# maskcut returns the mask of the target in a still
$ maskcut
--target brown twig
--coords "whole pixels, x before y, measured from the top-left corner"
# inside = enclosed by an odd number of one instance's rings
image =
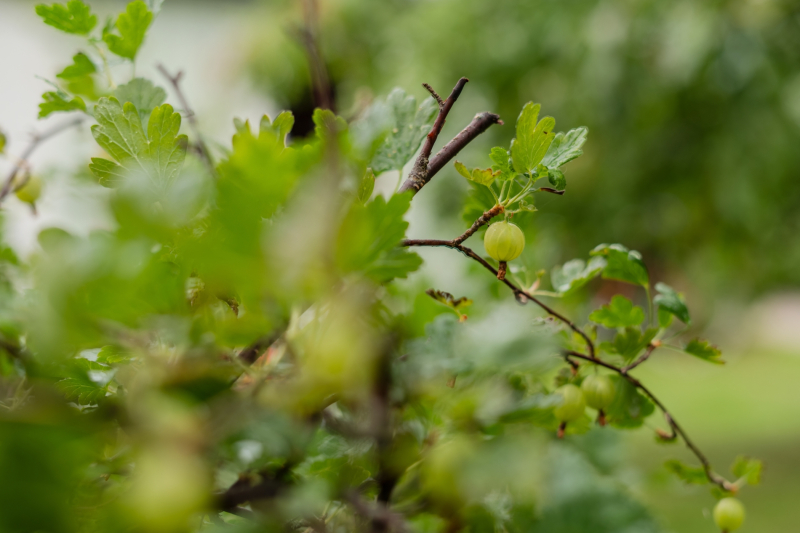
[[[318,29],[319,9],[318,0],[302,0],[303,9],[304,25],[295,30],[296,37],[305,50],[308,60],[315,105],[320,108],[335,111],[329,74],[320,50],[318,42]]]
[[[564,357],[572,357],[588,361],[589,362],[601,366],[618,374],[632,385],[644,393],[659,409],[663,414],[674,435],[679,435],[687,446],[701,463],[706,475],[710,482],[715,484],[724,490],[729,491],[735,490],[733,484],[728,481],[717,474],[713,470],[710,462],[702,452],[689,437],[660,400],[647,388],[637,379],[626,373],[624,369],[595,358],[591,358],[587,355],[572,351],[566,351]]]
[[[658,341],[654,341],[648,345],[646,350],[637,360],[626,366],[621,369],[622,373],[627,374],[631,370],[635,368],[647,360],[653,352],[661,343]]]
[[[85,119],[85,117],[78,117],[71,120],[55,126],[52,128],[41,133],[34,133],[30,143],[18,160],[7,176],[0,192],[0,202],[12,191],[14,179],[20,170],[28,165],[28,160],[40,143],[74,126],[81,124]]]
[[[200,131],[194,111],[190,107],[180,85],[184,73],[180,71],[173,77],[162,64],[158,64],[157,69],[171,84],[182,107],[189,124],[197,139],[196,144],[202,159],[212,177],[217,177],[216,170],[213,159]]]
[[[499,116],[491,113],[482,113],[476,116],[470,124],[440,150],[435,157],[431,158],[433,147],[444,126],[447,116],[469,79],[461,77],[447,99],[443,101],[436,91],[428,84],[422,84],[437,102],[439,106],[439,112],[430,131],[424,141],[419,155],[408,177],[399,190],[400,193],[410,190],[417,192],[449,161],[465,146],[494,123],[502,123]]]
[[[522,304],[532,301],[550,315],[559,320],[584,339],[593,360],[595,357],[595,349],[593,341],[584,331],[563,315],[559,313],[531,294],[518,287],[506,278],[499,280],[512,290],[518,302]],[[496,276],[498,275],[498,270],[471,249],[453,241],[439,240],[403,240],[400,246],[407,247],[415,246],[436,247],[445,247],[457,250],[479,263]]]

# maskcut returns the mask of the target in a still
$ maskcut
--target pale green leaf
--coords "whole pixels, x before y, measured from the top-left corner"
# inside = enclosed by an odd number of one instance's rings
[[[512,160],[516,172],[534,174],[538,166],[542,161],[554,138],[555,119],[551,117],[546,117],[539,121],[538,117],[541,105],[529,102],[524,107],[517,120],[516,137],[512,142],[511,149]]]
[[[430,130],[434,118],[438,109],[437,103],[431,98],[426,98],[418,107],[415,97],[407,94],[404,90],[397,88],[392,91],[387,98],[385,104],[386,122],[388,126],[388,131],[372,160],[370,165],[376,173],[401,169],[413,156]]]
[[[111,52],[121,57],[134,60],[143,41],[147,30],[153,19],[153,14],[142,0],[137,0],[128,4],[125,12],[121,13],[118,17],[115,25],[120,35],[113,34],[109,31],[104,31],[103,39]]]
[[[576,259],[569,261],[562,266],[554,267],[551,274],[551,282],[555,290],[560,293],[567,293],[579,289],[602,272],[606,265],[606,259],[600,256],[590,257],[588,264],[584,261],[580,259]]]
[[[704,469],[701,467],[695,467],[689,466],[677,460],[669,460],[665,462],[665,467],[683,481],[690,484],[694,484],[703,485],[709,482]]]
[[[44,101],[39,104],[39,118],[43,118],[55,112],[85,111],[86,107],[83,99],[77,96],[72,97],[61,91],[52,91],[42,94]]]
[[[611,329],[625,327],[640,325],[644,320],[645,316],[642,308],[633,304],[630,300],[620,295],[615,295],[609,304],[603,306],[599,309],[592,312],[589,317],[590,320]]]
[[[91,13],[90,7],[80,0],[70,0],[65,4],[55,4],[49,5],[43,4],[37,5],[35,9],[37,14],[42,18],[45,23],[67,33],[83,35],[87,35],[95,26],[97,22],[97,17]]]
[[[711,344],[706,340],[696,338],[689,342],[684,349],[685,352],[704,360],[716,364],[724,364],[724,362],[721,358],[721,351],[715,346]]]
[[[163,104],[166,100],[167,95],[164,89],[153,84],[150,80],[143,78],[135,78],[129,82],[119,86],[114,90],[113,94],[122,105],[128,102],[132,103],[144,121],[153,109]]]
[[[744,478],[749,485],[755,486],[760,484],[761,476],[763,469],[763,462],[757,459],[753,459],[745,456],[738,456],[731,467],[731,471],[736,478]]]
[[[643,262],[639,252],[630,250],[619,244],[601,244],[594,248],[589,255],[605,257],[607,262],[603,272],[603,279],[613,279],[646,287],[649,285],[649,277],[647,269]]]
[[[97,69],[95,65],[87,55],[81,52],[73,56],[73,64],[63,69],[63,71],[56,75],[59,78],[68,80],[85,76],[95,73]]]

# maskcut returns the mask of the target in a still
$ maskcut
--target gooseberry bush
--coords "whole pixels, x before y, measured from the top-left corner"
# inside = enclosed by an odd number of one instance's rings
[[[231,146],[208,148],[176,76],[162,67],[163,80],[132,76],[138,51],[161,6],[136,0],[103,25],[82,0],[35,7],[45,23],[74,36],[78,50],[43,96],[39,117],[65,112],[77,117],[39,135],[13,158],[16,139],[0,144],[12,168],[0,193],[34,205],[47,188],[26,159],[42,141],[70,127],[90,124],[97,154],[77,171],[104,188],[114,227],[79,236],[55,227],[38,234],[39,250],[25,260],[2,248],[0,474],[0,531],[366,531],[659,532],[658,522],[609,473],[612,469],[600,452],[614,432],[655,426],[657,442],[686,444],[695,464],[671,461],[666,466],[686,482],[708,485],[720,502],[712,514],[720,530],[733,531],[743,522],[743,507],[734,497],[745,484],[758,484],[762,463],[740,456],[729,480],[719,473],[666,406],[632,372],[660,350],[671,349],[720,365],[721,352],[705,339],[682,340],[692,320],[683,295],[662,282],[654,285],[640,254],[619,244],[601,244],[581,258],[553,268],[548,279],[524,245],[535,224],[536,196],[566,194],[565,165],[582,154],[586,127],[557,134],[553,117],[540,118],[541,105],[531,103],[522,108],[511,147],[493,147],[484,166],[470,170],[454,157],[501,119],[491,112],[480,113],[434,155],[433,150],[448,114],[468,81],[462,77],[446,100],[433,91],[422,103],[398,88],[347,121],[327,109],[316,109],[312,136],[293,136],[293,114],[264,115],[257,124],[237,119]],[[450,162],[471,186],[461,214],[467,230],[451,240],[408,239],[406,213],[427,184]],[[434,254],[457,252],[472,266],[460,297],[426,286],[419,249]],[[565,315],[599,277],[630,287],[578,322]],[[377,193],[375,183],[400,171],[401,186]]]

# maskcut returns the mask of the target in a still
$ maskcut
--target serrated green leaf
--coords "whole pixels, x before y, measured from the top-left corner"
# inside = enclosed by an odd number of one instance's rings
[[[677,460],[669,460],[665,462],[665,467],[683,481],[690,484],[706,485],[709,481],[704,470],[702,467],[697,467],[689,466]]]
[[[393,195],[387,203],[382,196],[378,196],[365,205],[354,203],[341,225],[337,242],[336,263],[342,273],[361,272],[379,282],[384,282],[397,277],[403,277],[420,266],[421,260],[418,255],[398,246],[404,237],[408,224],[403,218],[410,205],[411,194]]]
[[[464,204],[464,208],[462,212],[462,220],[470,227],[482,214],[496,205],[496,200],[488,188],[469,180],[470,189]],[[499,219],[499,215],[492,219],[493,222]]]
[[[68,400],[84,405],[89,404],[95,404],[105,397],[107,391],[107,387],[101,387],[87,379],[86,381],[73,378],[66,378],[56,383],[59,390],[66,396]]]
[[[454,165],[458,172],[467,179],[476,183],[487,186],[491,186],[495,179],[499,174],[499,172],[493,174],[492,169],[479,169],[477,168],[470,171],[459,161],[455,161]]]
[[[91,13],[90,7],[80,0],[70,0],[65,5],[59,4],[46,5],[42,4],[36,6],[35,11],[43,20],[47,24],[67,33],[83,35],[87,35],[95,26],[97,22],[96,16]]]
[[[589,317],[590,320],[611,329],[623,327],[636,326],[640,325],[644,320],[645,316],[642,308],[633,304],[630,300],[620,295],[615,295],[609,304],[603,306],[599,309],[592,312]]]
[[[697,338],[690,341],[684,349],[685,352],[704,360],[716,364],[724,364],[724,362],[721,358],[721,351],[715,346],[709,343],[708,341]]]
[[[97,362],[103,364],[110,365],[127,362],[131,359],[131,354],[127,351],[117,346],[111,345],[102,347],[97,356]]]
[[[289,111],[282,111],[272,122],[267,114],[263,116],[260,123],[260,134],[270,133],[275,136],[276,140],[280,145],[285,147],[287,142],[287,137],[294,125],[295,120],[293,114]]]
[[[490,157],[493,162],[492,170],[500,174],[496,177],[503,182],[513,178],[517,175],[513,170],[511,165],[510,154],[505,148],[499,147],[493,147],[490,153]]]
[[[537,121],[541,105],[530,102],[524,106],[517,120],[516,133],[516,138],[512,141],[511,152],[514,169],[519,173],[535,173],[538,166],[542,161],[554,138],[555,119],[547,116],[540,121]]]
[[[109,188],[115,188],[120,186],[125,182],[126,173],[125,169],[116,163],[112,161],[102,158],[92,158],[89,166],[90,170],[98,179],[100,185]]]
[[[565,134],[563,132],[556,134],[548,150],[541,163],[550,169],[557,169],[566,163],[582,155],[581,147],[585,143],[589,130],[585,127],[580,127],[569,131]]]
[[[121,57],[134,60],[143,41],[147,30],[153,19],[153,14],[142,0],[137,0],[128,4],[125,12],[121,13],[118,17],[115,25],[119,35],[114,34],[109,31],[104,31],[103,39],[111,52]]]
[[[114,97],[122,104],[129,102],[135,106],[143,121],[157,107],[162,105],[166,100],[167,95],[164,89],[153,84],[150,80],[142,78],[136,78],[127,83],[119,86],[113,92]]]
[[[649,284],[649,278],[648,271],[638,251],[630,250],[619,244],[601,244],[594,248],[589,254],[593,256],[600,256],[605,257],[607,262],[602,275],[604,279],[613,279],[633,284],[640,285],[646,288]]]
[[[606,259],[600,256],[590,257],[588,264],[581,259],[576,259],[569,261],[562,266],[554,267],[551,274],[551,280],[553,287],[557,292],[565,294],[577,290],[596,277],[602,272],[606,265]]]
[[[761,479],[761,474],[763,470],[763,462],[757,459],[753,459],[746,456],[738,456],[731,467],[731,471],[736,478],[744,478],[748,484],[755,486],[759,484]]]
[[[608,342],[601,343],[600,348],[609,353],[620,355],[628,362],[632,360],[642,352],[650,343],[655,337],[658,331],[656,328],[648,328],[643,334],[638,327],[627,327],[622,331],[618,332],[610,343]]]
[[[390,170],[397,170],[402,168],[413,156],[430,130],[431,125],[438,109],[437,103],[431,98],[426,98],[418,107],[416,98],[408,94],[400,88],[396,88],[388,96],[385,103],[386,121],[389,126],[389,130],[373,158],[370,165],[377,174]]]
[[[66,67],[63,71],[56,75],[59,78],[68,80],[81,77],[92,74],[96,72],[96,66],[86,54],[80,52],[73,57],[73,64]]]
[[[39,104],[39,112],[38,117],[41,119],[55,112],[85,111],[86,107],[83,99],[77,96],[69,99],[69,95],[60,91],[52,91],[43,93],[44,102]]]
[[[615,395],[612,404],[605,410],[609,424],[616,427],[625,428],[634,428],[639,427],[643,424],[645,419],[652,414],[655,410],[654,404],[633,386],[630,382],[618,375],[609,376],[614,385]]]
[[[426,292],[431,298],[444,305],[458,311],[472,305],[473,301],[465,297],[456,298],[451,294],[444,291],[432,289],[428,289]]]
[[[654,297],[654,303],[662,310],[669,312],[687,325],[691,325],[691,321],[688,308],[682,295],[678,293],[669,286],[660,282],[655,285],[655,289],[660,293]]]
[[[315,135],[321,140],[326,141],[326,140],[339,138],[340,135],[347,131],[348,127],[347,123],[343,118],[336,115],[331,110],[318,108],[313,112],[312,119],[315,125]]]
[[[108,162],[100,162],[90,167],[100,180],[109,180],[111,176],[138,174],[144,174],[156,190],[164,190],[173,182],[181,170],[186,152],[187,140],[186,135],[178,135],[182,118],[168,103],[154,109],[150,116],[146,136],[138,112],[134,104],[128,102],[123,105],[114,97],[101,99],[95,107],[95,117],[99,124],[92,127],[93,136],[101,147],[115,159],[120,168],[110,167]]]

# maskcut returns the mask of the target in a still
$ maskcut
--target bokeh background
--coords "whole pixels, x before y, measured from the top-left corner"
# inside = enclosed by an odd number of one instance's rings
[[[639,372],[721,469],[741,452],[766,460],[765,485],[742,494],[750,515],[742,532],[796,530],[800,477],[800,172],[800,2],[768,0],[320,0],[320,46],[331,77],[337,112],[354,118],[370,100],[398,85],[423,99],[422,81],[446,94],[461,75],[471,80],[449,118],[442,138],[452,136],[480,110],[499,112],[507,125],[493,128],[459,157],[468,164],[488,166],[488,148],[511,140],[516,115],[527,100],[539,101],[561,131],[585,124],[591,130],[583,157],[567,166],[568,194],[541,200],[535,220],[537,258],[544,269],[585,254],[598,242],[619,242],[642,252],[653,276],[685,292],[696,319],[693,328],[721,346],[729,364],[719,368],[664,351]],[[313,106],[307,61],[292,32],[303,21],[300,1],[166,1],[138,60],[139,72],[157,79],[156,64],[185,72],[184,85],[204,131],[216,144],[226,146],[233,131],[232,116],[252,118],[286,108],[295,111],[301,133]],[[40,23],[32,1],[0,0],[0,127],[10,137],[9,152],[20,153],[29,133],[63,117],[36,122],[37,105],[50,77],[68,63],[77,43]],[[34,250],[38,229],[56,225],[80,234],[111,223],[95,187],[78,179],[94,146],[87,128],[50,141],[31,159],[48,184],[36,215],[12,197],[4,206],[5,239],[23,255]],[[655,510],[667,530],[684,533],[714,531],[708,513],[714,502],[706,490],[682,486],[659,467],[667,457],[686,457],[680,448],[655,446],[650,430],[621,437],[612,450],[618,464],[616,478]],[[426,188],[411,212],[411,236],[443,237],[461,232],[459,213],[467,187],[452,169],[446,169]],[[420,278],[453,294],[469,294],[460,257],[434,250],[422,252],[428,263]],[[118,11],[125,1],[92,1],[99,13]],[[382,178],[393,187],[396,174]]]

